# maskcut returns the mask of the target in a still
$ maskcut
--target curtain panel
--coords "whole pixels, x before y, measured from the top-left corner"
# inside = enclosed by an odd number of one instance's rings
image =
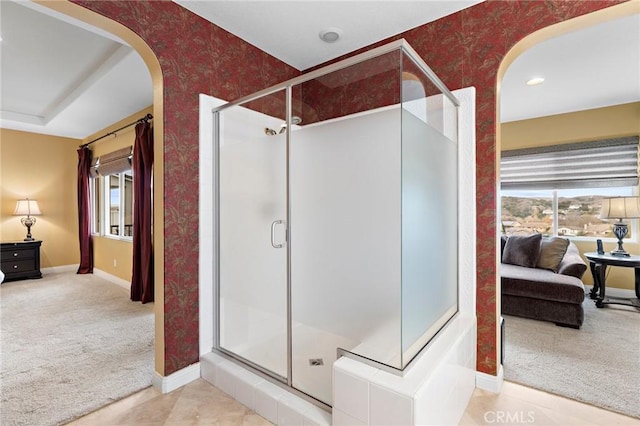
[[[78,191],[78,211],[80,258],[80,263],[76,274],[86,274],[93,273],[93,250],[91,228],[91,208],[90,185],[90,172],[92,161],[92,151],[86,146],[78,149],[77,187]]]
[[[131,301],[154,302],[153,250],[152,243],[152,177],[153,155],[153,132],[149,122],[137,123],[135,129],[136,137],[134,142],[132,163],[133,175],[133,195],[134,199],[133,214],[133,267],[131,285]]]

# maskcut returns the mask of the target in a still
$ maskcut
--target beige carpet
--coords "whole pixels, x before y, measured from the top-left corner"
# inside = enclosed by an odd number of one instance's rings
[[[43,279],[3,283],[0,287],[0,389],[1,395],[0,422],[3,426],[16,425],[51,425],[62,424],[146,387],[150,386],[153,372],[153,349],[154,327],[153,305],[130,302],[127,290],[93,275],[78,275],[70,273],[47,273]]]
[[[556,326],[552,323],[531,320],[505,315],[505,350],[504,371],[505,379],[531,387],[567,397],[634,417],[640,418],[640,311],[623,306],[611,305],[601,309],[596,308],[593,301],[587,298],[583,303],[585,318],[582,328],[578,330]]]

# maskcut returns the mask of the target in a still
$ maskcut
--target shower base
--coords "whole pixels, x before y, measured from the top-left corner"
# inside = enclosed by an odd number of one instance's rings
[[[360,342],[341,336],[295,321],[292,325],[292,386],[327,405],[332,405],[332,367],[337,358],[337,348],[350,349],[356,347]],[[279,324],[283,324],[283,320],[271,314],[228,302],[223,304],[226,314],[231,309],[235,311],[242,311],[243,315],[251,312],[250,317],[261,319],[253,324],[260,329],[244,330],[246,334],[243,339],[227,339],[236,341],[225,345],[225,339],[221,339],[221,348],[249,361],[283,378],[287,377],[287,360],[286,331],[281,327],[275,328]]]

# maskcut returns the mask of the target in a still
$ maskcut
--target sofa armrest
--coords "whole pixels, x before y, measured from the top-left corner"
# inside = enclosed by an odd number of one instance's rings
[[[586,264],[581,257],[577,248],[574,243],[570,243],[564,256],[559,266],[558,273],[561,274],[575,277],[581,279],[587,268]]]

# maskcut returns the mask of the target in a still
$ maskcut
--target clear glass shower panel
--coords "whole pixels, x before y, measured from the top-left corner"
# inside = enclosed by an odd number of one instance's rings
[[[283,380],[287,377],[287,231],[286,134],[283,126],[286,108],[285,89],[253,101],[224,109],[218,113],[219,137],[217,141],[218,162],[219,256],[219,347],[224,350]]]
[[[457,248],[457,214],[458,210],[457,193],[457,107],[427,77],[407,56],[403,54],[402,127],[402,359],[403,368],[424,347],[457,311],[457,279],[458,275]]]
[[[292,379],[294,387],[328,404],[332,403],[331,371],[338,347],[398,367],[400,363],[400,204],[401,194],[400,151],[401,119],[399,104],[400,52],[395,51],[293,86],[293,93],[301,93],[301,126],[292,130],[290,167],[291,183]]]

